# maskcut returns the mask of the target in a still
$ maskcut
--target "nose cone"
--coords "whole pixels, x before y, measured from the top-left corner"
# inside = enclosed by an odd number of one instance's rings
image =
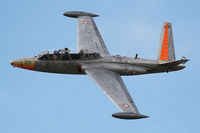
[[[23,63],[23,61],[19,60],[14,60],[9,63],[14,67],[22,67]]]
[[[34,70],[35,68],[35,60],[31,59],[25,59],[27,58],[23,59],[19,59],[11,61],[10,64],[14,67],[16,67],[30,70]]]
[[[15,63],[16,62],[12,61],[10,63],[14,68],[15,66],[14,65]]]

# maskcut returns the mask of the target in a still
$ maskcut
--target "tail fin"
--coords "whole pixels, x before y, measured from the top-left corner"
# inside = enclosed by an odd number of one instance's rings
[[[157,60],[164,61],[173,61],[177,60],[175,58],[175,53],[173,40],[172,27],[171,23],[165,22],[167,23],[163,23],[162,28],[160,39],[158,53]]]

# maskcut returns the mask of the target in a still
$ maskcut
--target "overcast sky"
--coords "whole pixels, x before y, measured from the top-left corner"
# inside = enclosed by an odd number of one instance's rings
[[[1,54],[0,85],[0,133],[68,133],[72,132],[79,133],[103,133],[107,132],[114,133],[187,133],[199,133],[200,129],[200,84],[199,86],[200,79],[199,72],[200,64],[199,60],[200,56],[200,15],[199,0],[193,0],[187,1],[175,0],[97,0],[0,0],[0,44]],[[107,97],[95,83],[87,76],[54,74],[31,71],[15,68],[9,64],[11,60],[35,55],[46,49],[62,48],[67,47],[73,49],[77,49],[77,24],[75,19],[66,17],[62,15],[65,11],[72,11],[74,10],[85,11],[101,15],[95,19],[95,20],[110,53],[115,55],[118,54],[134,57],[137,52],[140,58],[145,58],[156,59],[157,52],[161,28],[163,22],[172,22],[176,56],[177,60],[184,56],[192,60],[186,64],[186,69],[176,72],[157,74],[136,76],[122,77],[141,114],[150,116],[149,118],[138,120],[122,120],[111,117],[112,113],[120,111]]]

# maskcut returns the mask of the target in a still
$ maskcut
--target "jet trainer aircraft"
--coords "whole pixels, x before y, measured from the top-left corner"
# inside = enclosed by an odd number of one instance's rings
[[[157,59],[155,60],[138,58],[137,53],[135,57],[115,56],[110,55],[94,21],[92,17],[97,17],[98,15],[90,13],[77,11],[73,11],[69,12],[65,12],[63,15],[68,17],[77,18],[78,22],[78,53],[70,53],[70,50],[68,48],[51,51],[46,50],[41,54],[31,57],[24,58],[11,61],[11,65],[15,67],[37,71],[54,73],[71,74],[87,74],[105,93],[111,100],[122,112],[112,114],[113,117],[124,119],[134,119],[147,118],[147,116],[140,114],[129,93],[124,83],[121,78],[121,76],[146,74],[155,73],[167,72],[180,70],[186,67],[184,65],[188,60],[184,57],[179,60],[175,60],[175,55],[171,23],[163,23],[162,28]]]

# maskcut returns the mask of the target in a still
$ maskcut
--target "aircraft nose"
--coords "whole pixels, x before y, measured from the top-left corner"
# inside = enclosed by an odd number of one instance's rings
[[[14,68],[15,66],[14,65],[14,61],[11,61],[10,63]]]
[[[20,59],[16,59],[18,60],[14,60],[9,63],[14,67],[22,68],[25,69],[34,70],[35,68],[35,61],[34,60]]]
[[[14,67],[22,67],[23,63],[22,61],[18,60],[13,60],[9,63]]]

